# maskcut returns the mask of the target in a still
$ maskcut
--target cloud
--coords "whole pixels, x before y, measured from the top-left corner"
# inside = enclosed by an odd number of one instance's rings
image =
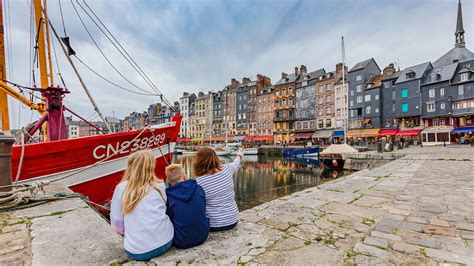
[[[341,61],[341,36],[345,37],[347,61],[349,66],[371,57],[375,58],[381,68],[392,62],[399,62],[402,68],[423,62],[435,60],[453,47],[457,4],[453,1],[446,0],[416,1],[363,0],[305,1],[265,0],[255,1],[225,1],[209,0],[187,1],[116,0],[112,2],[103,0],[87,0],[88,4],[107,26],[148,75],[171,101],[178,100],[183,91],[193,92],[222,89],[232,78],[253,77],[260,73],[271,77],[273,83],[277,81],[281,72],[291,72],[294,67],[305,63],[310,71],[322,67],[329,71],[334,70],[336,64]],[[122,117],[133,111],[145,111],[150,103],[159,101],[156,97],[146,97],[125,92],[110,85],[77,63],[81,73],[105,115]],[[94,46],[76,14],[70,1],[62,0],[62,6],[66,30],[79,57],[108,78],[121,85],[131,89],[136,89],[117,74]],[[31,47],[28,41],[30,37],[29,8],[24,1],[10,1],[13,56],[13,78],[17,83],[28,84],[30,79],[29,51]],[[74,1],[75,5],[97,43],[114,65],[131,81],[148,90],[152,90],[119,54]],[[88,117],[94,111],[73,72],[56,45],[62,74],[71,93],[66,102],[72,109]],[[473,50],[474,39],[473,1],[463,1],[463,15],[467,46]],[[50,1],[48,9],[53,25],[62,35],[63,29],[57,1]],[[29,122],[31,112],[15,107],[11,114],[14,118],[13,126],[17,127]]]

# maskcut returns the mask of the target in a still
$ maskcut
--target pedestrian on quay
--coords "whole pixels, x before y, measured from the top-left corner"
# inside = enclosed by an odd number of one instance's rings
[[[235,200],[234,189],[233,174],[238,168],[243,155],[243,150],[240,148],[233,163],[221,164],[221,161],[213,149],[208,147],[204,147],[199,150],[195,156],[194,161],[193,168],[197,183],[205,190],[206,212],[210,222],[210,231],[220,231],[232,229],[236,226],[239,220],[239,211]]]
[[[171,248],[174,234],[173,225],[166,213],[166,199],[165,186],[164,182],[156,178],[154,174],[155,170],[155,159],[153,154],[149,149],[136,152],[129,156],[126,169],[122,180],[117,186],[114,192],[111,204],[110,220],[113,228],[117,233],[124,236],[124,249],[129,258],[136,260],[148,260],[161,255]]]

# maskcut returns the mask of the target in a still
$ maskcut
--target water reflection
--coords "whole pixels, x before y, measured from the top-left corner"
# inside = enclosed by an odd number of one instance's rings
[[[241,211],[261,204],[306,188],[313,187],[346,174],[345,172],[329,171],[323,168],[318,161],[313,159],[297,158],[290,159],[279,157],[255,156],[245,156],[239,169],[234,176],[235,189],[236,199]],[[188,177],[194,177],[192,169],[193,156],[174,156],[174,162],[183,164]],[[233,158],[222,157],[223,162],[230,162]]]

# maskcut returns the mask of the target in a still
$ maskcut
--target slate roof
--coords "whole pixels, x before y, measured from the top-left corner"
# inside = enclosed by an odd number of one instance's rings
[[[292,74],[287,74],[286,78],[283,78],[278,81],[275,85],[285,84],[287,83],[294,82],[296,80],[297,76],[296,77],[295,73],[290,73]]]
[[[395,82],[396,84],[412,80],[422,78],[424,73],[431,67],[431,63],[430,62],[427,62],[413,66],[405,68],[404,70],[400,72],[400,76],[399,77]],[[410,72],[414,72],[416,77],[409,79],[408,80],[406,74]]]
[[[434,62],[432,63],[433,67],[438,67],[447,65],[451,64],[455,62],[463,61],[471,59],[474,59],[474,53],[473,53],[468,49],[464,47],[455,47],[442,56]]]
[[[451,80],[453,77],[456,71],[458,64],[459,63],[453,63],[451,64],[439,67],[435,67],[428,72],[425,78],[422,82],[422,85],[424,85],[436,83]],[[437,79],[438,80],[432,81],[431,79],[432,75],[439,75]]]
[[[310,80],[316,78],[322,74],[326,73],[325,72],[324,68],[322,68],[311,72],[308,72],[306,75],[307,76],[306,80]],[[301,82],[304,81],[303,77],[305,76],[303,75],[301,75],[301,72],[297,79],[297,82]]]
[[[362,69],[366,67],[370,62],[371,61],[375,59],[371,58],[369,59],[368,59],[364,61],[358,63],[352,67],[349,71],[350,72]]]

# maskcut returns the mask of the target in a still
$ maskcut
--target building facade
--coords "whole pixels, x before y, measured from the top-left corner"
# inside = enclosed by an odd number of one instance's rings
[[[234,78],[231,79],[231,84],[227,85],[222,91],[222,107],[223,125],[229,136],[237,135],[237,128],[236,121],[237,113],[236,115],[237,107],[237,90],[240,84],[241,83]]]
[[[202,138],[209,137],[211,130],[213,106],[212,95],[212,91],[206,94],[203,92],[199,92],[195,102],[195,115],[194,136],[196,138]]]
[[[180,130],[180,136],[185,138],[189,136],[190,131],[189,126],[190,128],[190,121],[189,117],[191,113],[194,113],[194,108],[190,107],[194,107],[194,103],[197,97],[194,93],[190,93],[184,92],[182,97],[180,99],[180,112],[182,116],[182,120]]]
[[[257,124],[258,117],[257,116],[257,104],[258,106],[257,99],[261,93],[263,88],[271,86],[271,80],[270,78],[260,74],[257,74],[257,79],[248,83],[248,127],[249,135],[254,136],[258,135]]]
[[[248,94],[249,96],[248,85],[251,83],[249,78],[243,78],[242,84],[239,85],[236,92],[236,100],[237,98],[236,106],[237,108],[236,113],[237,135],[249,135],[248,112]]]
[[[382,72],[373,58],[367,60],[357,63],[354,67],[349,70],[348,75],[349,97],[348,95],[349,103],[349,129],[360,129],[364,128],[364,107],[366,107],[364,103],[364,87],[368,80],[374,76],[378,75]]]
[[[256,124],[256,135],[265,136],[269,136],[273,135],[274,127],[274,106],[273,102],[274,90],[273,86],[269,86],[262,89],[257,97],[256,116],[257,121]]]
[[[294,92],[296,78],[298,77],[299,71],[298,67],[295,67],[295,72],[290,74],[282,73],[281,78],[274,86],[274,112],[275,110],[274,121],[275,125],[274,140],[275,143],[280,144],[289,143],[294,140],[295,104],[294,106],[295,94],[295,90]]]
[[[223,122],[222,101],[222,91],[218,91],[220,92],[212,93],[213,108],[212,121],[212,136],[215,137],[220,136],[224,136],[225,134],[225,126]]]
[[[335,128],[339,129],[343,129],[348,127],[347,123],[348,115],[348,91],[347,72],[347,68],[348,67],[344,66],[344,70],[342,68],[343,64],[339,63],[336,67],[336,73],[341,73],[341,75],[336,81],[334,85],[335,101]],[[342,71],[344,71],[344,77],[342,75]]]

